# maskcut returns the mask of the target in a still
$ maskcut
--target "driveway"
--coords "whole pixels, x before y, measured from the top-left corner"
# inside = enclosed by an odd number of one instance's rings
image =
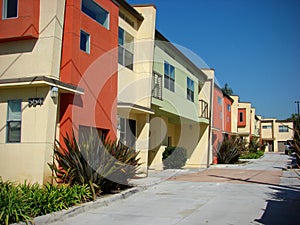
[[[214,224],[218,225],[231,224],[268,224],[273,225],[296,224],[300,224],[300,189],[299,170],[286,170],[287,166],[291,163],[292,158],[285,155],[273,153],[269,153],[259,160],[255,160],[250,163],[237,166],[215,166],[208,169],[200,170],[183,170],[177,171],[177,175],[172,177],[131,196],[126,199],[120,200],[103,207],[95,208],[70,218],[61,218],[61,221],[52,224],[54,225],[70,224],[88,224],[115,225],[119,224],[126,225],[185,225]],[[141,186],[156,176],[162,176],[163,173],[153,173],[149,178],[137,181]]]

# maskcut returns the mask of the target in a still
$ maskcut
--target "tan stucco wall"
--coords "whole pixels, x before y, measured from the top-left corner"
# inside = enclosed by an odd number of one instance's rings
[[[143,22],[137,28],[137,29],[131,26],[119,16],[119,26],[134,37],[134,60],[133,71],[119,64],[118,67],[118,102],[122,102],[139,105],[150,109],[151,105],[151,91],[152,69],[154,46],[155,23],[156,17],[156,9],[152,6],[138,7],[135,9],[142,14],[144,18]],[[136,129],[137,133],[136,140],[136,150],[139,151],[139,155],[141,166],[138,172],[147,173],[148,165],[149,137],[150,121],[150,114],[136,110],[124,109],[118,107],[118,115],[124,118],[132,119],[136,121]],[[128,13],[125,15],[134,20],[134,18]],[[126,11],[122,12],[126,14]]]
[[[7,43],[8,42],[0,43],[0,75],[1,79],[26,77],[39,76],[49,76],[59,78],[61,51],[62,36],[64,20],[65,0],[40,0],[40,32],[38,40],[26,40]]]
[[[238,133],[242,135],[245,134],[250,135],[251,125],[251,120],[252,116],[251,109],[251,104],[249,103],[239,102],[238,105],[238,109],[246,109],[246,126],[244,127],[238,127]]]
[[[155,32],[156,10],[153,6],[143,7],[137,7],[136,9],[143,15],[144,19],[142,23],[137,30],[132,27],[125,21],[119,17],[119,26],[134,37],[134,62],[133,71],[119,64],[118,71],[118,102],[127,102],[136,104],[150,108],[151,106],[151,88],[152,68],[154,49],[154,36]]]
[[[288,132],[279,132],[279,126],[288,126],[289,128],[293,128],[293,122],[280,122],[276,121],[274,128],[274,133],[277,141],[283,141],[292,140],[293,138],[294,133],[292,129],[288,129]]]
[[[238,111],[238,107],[239,97],[237,96],[229,96],[234,100],[231,107],[231,127],[232,133],[237,134],[238,130],[237,127]]]
[[[22,182],[26,179],[31,183],[36,182],[41,184],[49,180],[51,176],[51,172],[47,164],[52,162],[52,157],[55,134],[55,129],[57,110],[57,106],[50,96],[49,87],[45,86],[43,87],[0,89],[0,116],[0,176],[5,180],[10,180]],[[22,112],[21,135],[21,143],[6,143],[6,135],[7,101],[12,99],[22,99]],[[44,97],[44,102],[42,106],[30,107],[28,105],[28,99],[34,97]]]

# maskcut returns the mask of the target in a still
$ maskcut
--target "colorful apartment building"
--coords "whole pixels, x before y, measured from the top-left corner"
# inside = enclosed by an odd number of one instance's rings
[[[294,133],[293,128],[293,122],[288,120],[277,120],[273,118],[262,118],[261,121],[261,139],[262,143],[266,145],[266,147],[265,151],[268,152],[284,152],[285,150],[285,144],[289,141],[293,140]]]
[[[268,151],[281,151],[285,140],[292,139],[292,134],[285,126],[291,126],[290,122],[259,118],[250,103],[239,101],[239,96],[227,96],[214,81],[214,69],[199,69],[183,52],[156,29],[156,8],[153,4],[131,6],[124,0],[26,0],[0,0],[1,9],[0,32],[0,176],[5,180],[45,183],[51,179],[51,172],[48,165],[53,159],[53,146],[56,139],[61,140],[63,136],[74,131],[77,138],[81,132],[98,131],[99,137],[117,139],[140,152],[141,172],[146,174],[149,169],[163,170],[162,154],[166,146],[180,146],[187,149],[187,157],[186,168],[208,167],[212,162],[217,150],[225,135],[237,134],[249,141],[252,136],[261,137],[268,145]]]
[[[225,136],[227,136],[231,134],[231,107],[233,100],[230,96],[223,92],[221,88],[216,84],[214,84],[213,108],[212,127],[212,138],[213,156],[216,158],[216,155]],[[216,163],[216,159],[213,161]]]
[[[0,176],[5,180],[24,181],[43,183],[49,181],[52,175],[47,163],[52,163],[54,140],[67,133],[71,134],[73,128],[76,134],[90,126],[96,129],[103,135],[116,136],[117,116],[117,69],[118,41],[118,6],[115,1],[101,0],[67,0],[63,1],[55,0],[50,1],[46,0],[1,0],[0,41],[0,164]]]
[[[150,128],[150,132],[149,167],[155,169],[163,169],[162,158],[162,154],[166,146],[179,146],[187,149],[187,158],[186,167],[193,168],[197,168],[207,166],[211,161],[210,137],[209,133],[211,100],[213,80],[208,80],[208,75],[196,66],[176,47],[165,38],[160,32],[156,31],[155,36],[153,71],[152,84],[152,97],[151,106],[154,113],[151,117]]]
[[[230,96],[233,100],[232,106],[231,109],[231,124],[232,134],[238,135],[244,139],[248,142],[250,141],[251,137],[255,137],[259,138],[260,136],[260,120],[258,116],[256,115],[256,111],[254,107],[253,108],[250,102],[240,102],[239,100],[239,96],[235,95],[232,96]]]

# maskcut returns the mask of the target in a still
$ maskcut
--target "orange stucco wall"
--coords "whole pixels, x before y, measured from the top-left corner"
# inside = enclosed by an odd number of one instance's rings
[[[18,1],[18,17],[14,18],[3,19],[3,9],[2,11],[3,4],[3,0],[0,0],[0,4],[1,8],[0,13],[0,42],[11,40],[15,40],[30,39],[32,38],[37,39],[39,36],[39,26],[40,4],[40,0],[22,0]]]
[[[239,109],[238,110],[238,127],[245,127],[246,125],[246,117],[247,119],[246,114],[246,108],[241,108]],[[243,114],[243,118],[241,122],[240,118],[240,113],[241,113]]]
[[[224,131],[228,133],[231,133],[231,109],[232,103],[231,99],[230,99],[226,96],[224,94]],[[230,110],[228,110],[228,105],[230,105]]]
[[[110,16],[109,20],[110,22],[109,29],[107,29],[82,12],[80,0],[66,0],[66,6],[64,28],[60,79],[64,82],[79,86],[84,89],[84,95],[79,96],[75,96],[71,94],[62,94],[60,104],[60,132],[63,136],[66,132],[70,132],[72,127],[75,128],[75,132],[79,125],[90,126],[110,130],[108,135],[112,138],[116,137],[115,131],[116,127],[117,95],[117,79],[118,57],[117,53],[118,41],[118,6],[111,1],[103,0],[95,0],[100,6],[109,12]],[[80,50],[80,29],[90,34],[90,54]]]

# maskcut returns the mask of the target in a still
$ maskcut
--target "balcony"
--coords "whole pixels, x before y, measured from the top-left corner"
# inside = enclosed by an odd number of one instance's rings
[[[199,116],[200,118],[209,119],[208,103],[207,102],[203,100],[199,100],[199,108],[200,106],[199,112]]]
[[[156,98],[157,99],[162,100],[162,75],[161,75],[157,73],[153,73],[152,80],[152,89],[151,93],[152,97]]]

